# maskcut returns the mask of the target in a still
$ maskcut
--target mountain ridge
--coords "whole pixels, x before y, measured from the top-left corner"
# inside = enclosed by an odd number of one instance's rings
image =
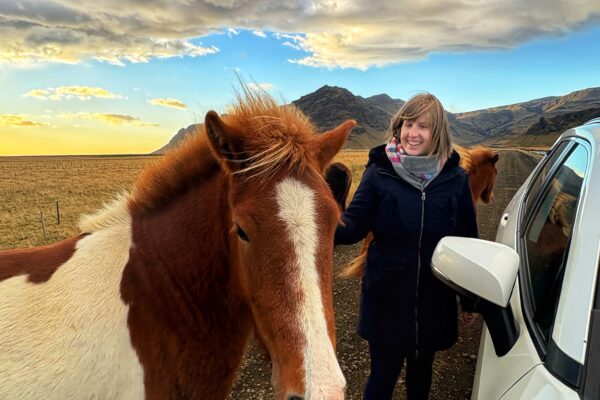
[[[518,103],[459,113],[448,113],[450,128],[456,142],[466,146],[479,144],[492,145],[521,145],[550,146],[563,131],[600,115],[600,87],[575,91],[562,96],[549,96]],[[366,97],[355,95],[347,89],[340,87],[325,85],[311,93],[307,94],[291,102],[311,119],[318,131],[325,131],[331,129],[347,119],[355,119],[358,123],[351,133],[346,145],[345,149],[368,149],[385,141],[390,119],[406,101],[401,99],[395,99],[384,93]],[[202,124],[193,124],[179,130],[166,145],[157,150],[152,154],[160,154],[177,145],[188,136],[195,133]]]

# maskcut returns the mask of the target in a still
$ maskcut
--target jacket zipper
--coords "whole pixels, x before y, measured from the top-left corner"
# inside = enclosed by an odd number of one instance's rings
[[[420,277],[421,261],[421,249],[423,232],[426,194],[424,188],[421,192],[421,203],[422,207],[421,218],[421,224],[418,245],[418,260],[417,273],[415,297],[415,331],[416,335],[415,340],[415,358],[418,359],[418,333],[419,329],[418,318],[418,297]],[[430,188],[447,180],[454,178],[457,174],[451,174],[433,180],[426,188]],[[398,176],[390,173],[382,169],[377,168],[377,172],[383,175],[389,176],[396,179],[403,180]]]
[[[421,218],[421,224],[418,245],[418,264],[416,284],[415,303],[415,329],[416,333],[415,340],[415,358],[418,359],[418,334],[419,330],[418,315],[418,298],[420,278],[421,260],[421,248],[422,240],[424,225],[424,219],[425,205],[426,195],[425,191],[421,191],[421,203],[422,207]]]

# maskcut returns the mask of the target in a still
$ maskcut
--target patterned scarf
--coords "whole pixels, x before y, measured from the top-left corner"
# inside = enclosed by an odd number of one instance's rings
[[[401,145],[394,136],[385,147],[386,154],[392,165],[397,175],[417,189],[422,190],[439,174],[446,160],[440,159],[435,155],[429,156],[413,156],[407,155]]]

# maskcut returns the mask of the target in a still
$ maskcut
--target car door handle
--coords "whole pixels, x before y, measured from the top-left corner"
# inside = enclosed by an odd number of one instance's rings
[[[506,213],[502,216],[500,223],[501,226],[504,227],[507,225],[509,217],[509,215],[510,214]]]

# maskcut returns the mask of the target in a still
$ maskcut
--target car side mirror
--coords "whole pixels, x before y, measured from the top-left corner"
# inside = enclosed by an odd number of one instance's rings
[[[438,244],[433,255],[431,265],[433,274],[445,283],[467,297],[474,300],[490,332],[497,356],[502,356],[510,350],[518,338],[519,333],[509,301],[517,277],[520,260],[518,254],[508,246],[494,242],[477,239],[458,237],[444,237]]]

